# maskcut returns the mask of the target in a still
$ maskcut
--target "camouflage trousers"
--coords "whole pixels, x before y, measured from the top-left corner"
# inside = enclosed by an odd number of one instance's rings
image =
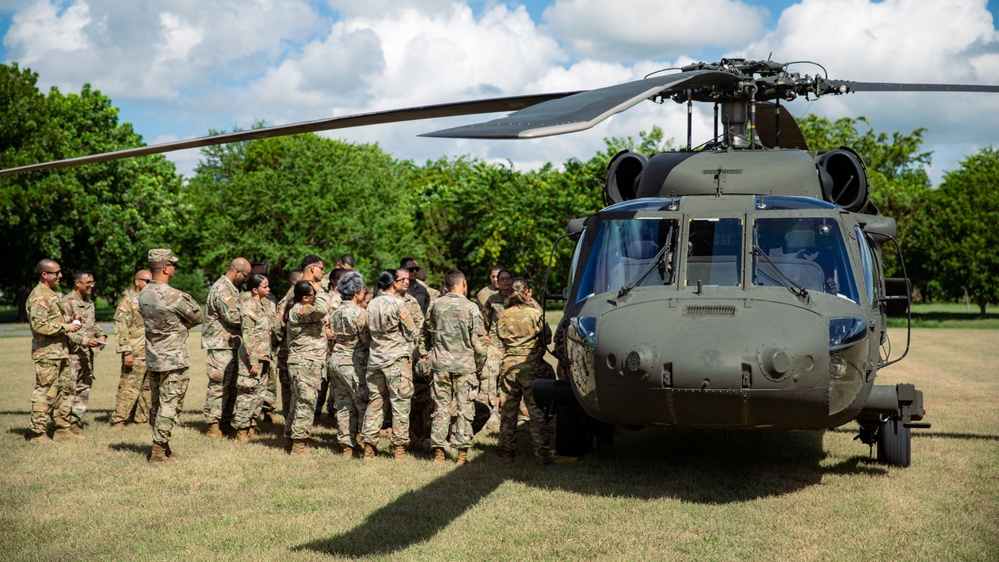
[[[364,365],[356,366],[350,362],[345,364],[329,365],[328,371],[331,393],[334,399],[336,416],[337,426],[337,439],[340,445],[350,447],[355,446],[354,436],[358,434],[365,415],[368,393],[366,385],[365,369]]]
[[[272,412],[276,410],[278,374],[274,364],[270,364],[267,377],[263,382],[262,399],[261,412]]]
[[[80,425],[82,418],[87,410],[89,402],[89,396],[94,377],[94,354],[88,349],[69,353],[69,364],[72,375],[74,390],[74,398],[70,416],[71,424]]]
[[[285,435],[295,439],[308,439],[313,425],[316,405],[320,386],[324,377],[324,361],[301,358],[297,358],[294,363],[289,363],[289,374],[294,390],[291,401],[290,408],[293,416],[289,422],[289,413],[285,417]]]
[[[69,365],[68,359],[35,359],[36,384],[32,395],[31,424],[31,431],[37,434],[47,433],[49,419],[51,415],[56,429],[69,427],[74,395],[72,376]]]
[[[410,357],[401,357],[389,366],[381,368],[371,368],[367,374],[367,384],[369,400],[365,414],[361,438],[363,444],[377,445],[378,435],[383,423],[386,397],[391,408],[392,422],[392,446],[406,446],[409,442],[409,432],[411,401],[413,394],[413,384]]]
[[[208,383],[204,408],[204,415],[206,423],[211,424],[215,423],[230,422],[235,404],[235,387],[237,372],[236,349],[207,349],[207,367]]]
[[[530,419],[529,426],[535,455],[546,455],[550,440],[548,428],[544,421],[544,414],[534,401],[532,384],[536,377],[536,366],[531,363],[524,363],[525,357],[505,357],[503,363],[503,375],[500,381],[500,391],[503,396],[501,409],[500,430],[498,444],[500,448],[512,451],[516,449],[516,435],[519,409],[522,397],[528,411]]]
[[[290,418],[291,406],[294,390],[294,386],[291,379],[287,361],[287,357],[283,357],[279,355],[277,363],[277,371],[280,384],[281,401],[282,405],[282,411],[287,422]]]
[[[503,353],[503,349],[494,345],[490,345],[488,349],[488,354],[487,359],[482,371],[479,393],[479,400],[485,402],[493,412],[498,413],[497,401],[502,398],[499,389],[498,382],[501,377],[501,368]]]
[[[251,374],[248,359],[240,348],[235,403],[231,425],[235,429],[245,429],[254,424],[262,411],[264,395],[266,391],[267,382],[270,377],[271,368],[270,363],[266,361],[260,362],[257,375]]]
[[[126,367],[122,365],[120,378],[116,396],[115,407],[110,419],[111,424],[127,422],[134,408],[134,423],[148,423],[151,398],[151,392],[146,363],[144,358],[133,357],[133,367]]]
[[[470,447],[473,434],[472,424],[475,413],[474,400],[477,394],[478,380],[476,373],[461,373],[435,372],[431,386],[434,403],[434,409],[431,433],[431,446],[436,447],[443,447],[447,445],[452,416],[454,412],[455,419],[452,443],[456,449],[466,449]]]
[[[181,406],[187,391],[190,376],[188,368],[166,371],[148,371],[152,400],[152,407],[150,413],[150,423],[152,427],[152,436],[153,442],[162,445],[169,443],[172,429],[176,425]]]

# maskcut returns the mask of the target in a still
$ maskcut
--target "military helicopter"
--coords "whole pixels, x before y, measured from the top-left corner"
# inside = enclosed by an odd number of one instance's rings
[[[514,111],[506,117],[431,133],[423,136],[492,139],[534,138],[580,131],[645,100],[684,103],[688,106],[687,149],[650,155],[622,151],[609,162],[605,190],[609,205],[594,215],[570,221],[565,237],[576,241],[568,280],[563,293],[545,297],[565,301],[565,313],[554,335],[561,379],[536,381],[534,394],[556,419],[556,450],[563,455],[583,455],[598,437],[608,438],[614,425],[741,429],[827,429],[858,421],[858,439],[876,450],[879,461],[895,466],[911,465],[911,428],[925,428],[922,392],[910,384],[875,385],[877,371],[902,359],[890,357],[886,318],[890,309],[908,310],[908,280],[886,280],[882,261],[887,241],[896,252],[894,219],[880,215],[869,197],[868,173],[861,156],[847,146],[824,153],[810,152],[797,125],[781,104],[796,99],[861,92],[937,91],[999,92],[998,86],[853,82],[829,79],[825,72],[803,76],[782,62],[726,59],[716,63],[699,63],[636,81],[593,90],[476,100],[333,118],[173,142],[3,170],[4,175],[269,137],[427,118]],[[711,142],[691,146],[692,103],[713,103],[715,130]]]

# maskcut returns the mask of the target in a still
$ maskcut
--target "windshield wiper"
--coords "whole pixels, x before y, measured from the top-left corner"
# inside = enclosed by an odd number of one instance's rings
[[[663,246],[650,262],[639,274],[636,278],[622,286],[618,294],[618,298],[624,297],[635,287],[642,283],[660,263],[662,263],[661,276],[665,285],[665,272],[666,270],[664,258],[666,254],[673,245],[674,226],[670,226],[665,242]]]
[[[783,272],[766,254],[757,244],[753,246],[754,253],[765,259],[763,260],[770,265],[780,278],[779,279],[760,270],[758,264],[754,272],[764,275],[772,281],[785,287],[793,294],[804,299],[808,294],[807,288],[797,283]]]

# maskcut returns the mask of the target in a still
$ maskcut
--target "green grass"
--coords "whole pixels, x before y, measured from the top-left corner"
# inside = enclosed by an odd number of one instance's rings
[[[925,391],[930,429],[913,433],[913,466],[901,470],[872,463],[850,426],[827,432],[736,432],[651,429],[618,432],[615,446],[577,461],[536,468],[529,460],[529,445],[522,436],[519,461],[510,466],[493,457],[494,435],[478,435],[469,466],[436,465],[422,458],[399,464],[383,456],[370,463],[340,459],[330,427],[319,427],[311,458],[290,458],[282,452],[277,434],[247,445],[205,439],[201,410],[205,390],[204,355],[192,333],[192,382],[172,445],[182,458],[166,466],[149,466],[150,431],[141,425],[114,432],[106,425],[117,382],[115,355],[99,355],[85,440],[44,446],[25,442],[33,380],[29,338],[5,338],[0,346],[0,556],[4,560],[320,560],[361,558],[419,560],[495,559],[780,560],[996,560],[999,556],[999,354],[993,332],[978,330],[914,330],[911,356],[878,375],[881,383],[912,382]]]
[[[980,315],[977,305],[972,304],[969,308],[963,304],[953,303],[933,303],[929,304],[916,304],[912,306],[912,326],[920,328],[975,329],[999,329],[999,312],[996,312],[996,307],[990,305],[984,318]],[[906,317],[889,317],[888,327],[906,327]]]

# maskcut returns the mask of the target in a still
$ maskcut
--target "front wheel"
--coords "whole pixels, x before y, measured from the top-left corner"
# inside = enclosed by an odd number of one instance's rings
[[[908,467],[911,463],[911,430],[900,420],[889,419],[880,426],[877,438],[877,460],[882,463],[900,467]]]

